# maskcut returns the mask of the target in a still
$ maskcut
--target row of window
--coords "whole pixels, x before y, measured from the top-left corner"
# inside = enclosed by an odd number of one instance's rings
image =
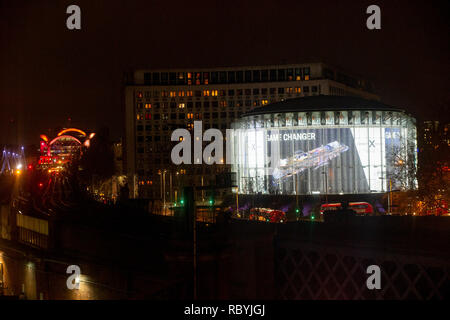
[[[390,111],[326,111],[322,112],[301,112],[264,115],[252,117],[252,121],[248,121],[251,119],[244,119],[240,122],[243,127],[267,127],[313,125],[378,125],[382,124],[387,125],[397,125],[404,124],[408,118],[399,113]]]
[[[215,174],[224,173],[226,169],[224,166],[217,166],[203,165],[205,166],[196,165],[195,167],[191,166],[190,170],[180,169],[172,173],[172,177],[176,176],[181,177],[184,175],[189,175],[193,174],[197,175],[208,174]],[[147,180],[141,180],[137,183],[140,185],[151,185],[155,183],[160,183],[160,179],[161,169],[152,169],[150,168],[146,170],[141,169],[138,173],[139,176],[144,177],[144,176],[150,178]],[[170,173],[166,173],[166,179]],[[158,165],[159,165],[161,161],[157,161]]]
[[[310,76],[310,67],[305,67],[303,68],[272,69],[260,70],[230,71],[196,72],[148,72],[144,73],[144,85],[198,85],[221,84],[248,83],[266,82],[291,81],[309,80]]]
[[[35,247],[47,249],[48,247],[48,236],[37,232],[20,227],[18,227],[18,233],[19,241]]]
[[[177,124],[165,124],[162,126],[159,125],[155,126],[149,125],[137,125],[137,129],[138,133],[146,131],[146,132],[153,131],[172,131],[181,127]],[[227,129],[229,126],[225,123],[213,123],[211,124],[207,122],[203,124],[204,129],[214,128],[223,129]],[[203,116],[203,120],[216,119],[220,118],[218,113],[207,114]],[[186,124],[186,128],[190,129],[193,128],[193,123]],[[221,117],[225,117],[224,113],[219,115]],[[195,120],[201,120],[202,118],[201,116]],[[152,140],[150,138],[147,142]],[[231,117],[231,115],[228,116]],[[144,141],[139,141],[142,142]]]
[[[184,102],[180,103],[172,102],[168,103],[164,102],[158,102],[142,104],[138,104],[137,107],[138,110],[145,109],[165,109],[169,107],[171,109],[186,109],[198,108],[207,108],[211,107],[215,108],[222,107],[228,107],[257,106],[261,106],[265,105],[269,103],[268,99],[255,100],[251,100],[247,100],[227,101],[226,100],[216,101],[210,101]],[[143,120],[142,118],[137,120]]]
[[[234,119],[242,114],[242,112],[237,113],[233,112],[205,112],[203,113],[171,113],[169,114],[165,113],[159,114],[155,114],[153,117],[154,120],[186,120],[184,119],[193,120],[199,120],[211,118],[215,119],[220,118],[226,118],[227,116],[231,119]],[[137,120],[151,120],[153,116],[149,113],[144,114],[137,114]],[[140,128],[139,124],[137,127]]]
[[[354,95],[350,92],[344,89],[335,87],[334,86],[330,86],[330,95],[345,96],[351,96]]]
[[[162,98],[191,97],[193,96],[198,97],[210,97],[225,96],[260,95],[268,95],[283,94],[287,93],[288,94],[306,92],[310,92],[310,86],[303,86],[303,91],[301,87],[290,87],[268,88],[239,89],[201,90],[196,90],[194,91],[190,90],[186,91],[182,90],[176,91],[145,91],[144,94],[140,91],[136,92],[136,98],[141,99],[145,96],[146,99],[153,98],[157,98],[164,97]],[[318,86],[311,86],[311,92],[318,92]]]

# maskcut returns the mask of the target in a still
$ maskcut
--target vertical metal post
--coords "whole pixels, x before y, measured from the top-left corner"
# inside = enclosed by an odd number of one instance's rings
[[[236,216],[239,217],[239,197],[238,199],[239,195],[239,187],[237,187],[236,190]]]
[[[166,203],[165,199],[166,195],[165,188],[165,176],[166,170],[164,170],[163,173],[163,215],[167,214],[166,213]]]
[[[173,203],[173,198],[172,183],[172,172],[170,172],[169,187],[170,198],[170,202]]]
[[[194,196],[193,207],[193,259],[194,285],[193,283],[194,289],[194,300],[197,300],[197,289],[198,291],[197,284],[197,280],[198,282],[197,275],[197,234],[196,225],[197,221],[196,216],[197,211],[196,213],[195,197]],[[195,193],[195,187],[194,189],[194,195]]]
[[[389,179],[389,185],[388,202],[388,213],[390,213],[391,215],[392,205],[392,181],[393,180]]]
[[[162,173],[158,173],[160,174],[160,190],[161,200],[163,197],[163,182]]]

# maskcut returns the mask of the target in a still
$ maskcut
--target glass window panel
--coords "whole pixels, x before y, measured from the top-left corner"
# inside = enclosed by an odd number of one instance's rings
[[[321,123],[321,116],[320,112],[312,112],[312,116],[311,121],[312,119],[312,125],[320,125]]]

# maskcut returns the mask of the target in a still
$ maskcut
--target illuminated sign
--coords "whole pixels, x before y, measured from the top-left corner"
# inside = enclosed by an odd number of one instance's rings
[[[303,140],[315,140],[316,138],[316,134],[312,132],[307,132],[309,133],[293,133],[273,134],[268,134],[267,137],[267,141],[282,141]]]

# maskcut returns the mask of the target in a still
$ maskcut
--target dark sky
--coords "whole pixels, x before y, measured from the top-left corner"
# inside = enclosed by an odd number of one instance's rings
[[[74,126],[95,130],[102,126],[108,126],[114,138],[120,137],[123,128],[121,102],[123,72],[140,67],[153,68],[291,63],[322,60],[372,80],[384,102],[405,108],[423,118],[441,118],[449,115],[449,30],[450,1],[364,1],[346,0],[326,1],[322,0],[270,1],[156,1],[144,0],[104,1],[96,0],[44,1],[0,0],[0,144],[12,142],[10,128],[18,121],[24,124],[24,143],[37,143],[39,134],[50,128],[66,125],[69,116]],[[66,30],[66,8],[71,4],[80,5],[82,14],[82,31]],[[381,7],[382,30],[371,31],[366,28],[366,7],[374,3]]]

